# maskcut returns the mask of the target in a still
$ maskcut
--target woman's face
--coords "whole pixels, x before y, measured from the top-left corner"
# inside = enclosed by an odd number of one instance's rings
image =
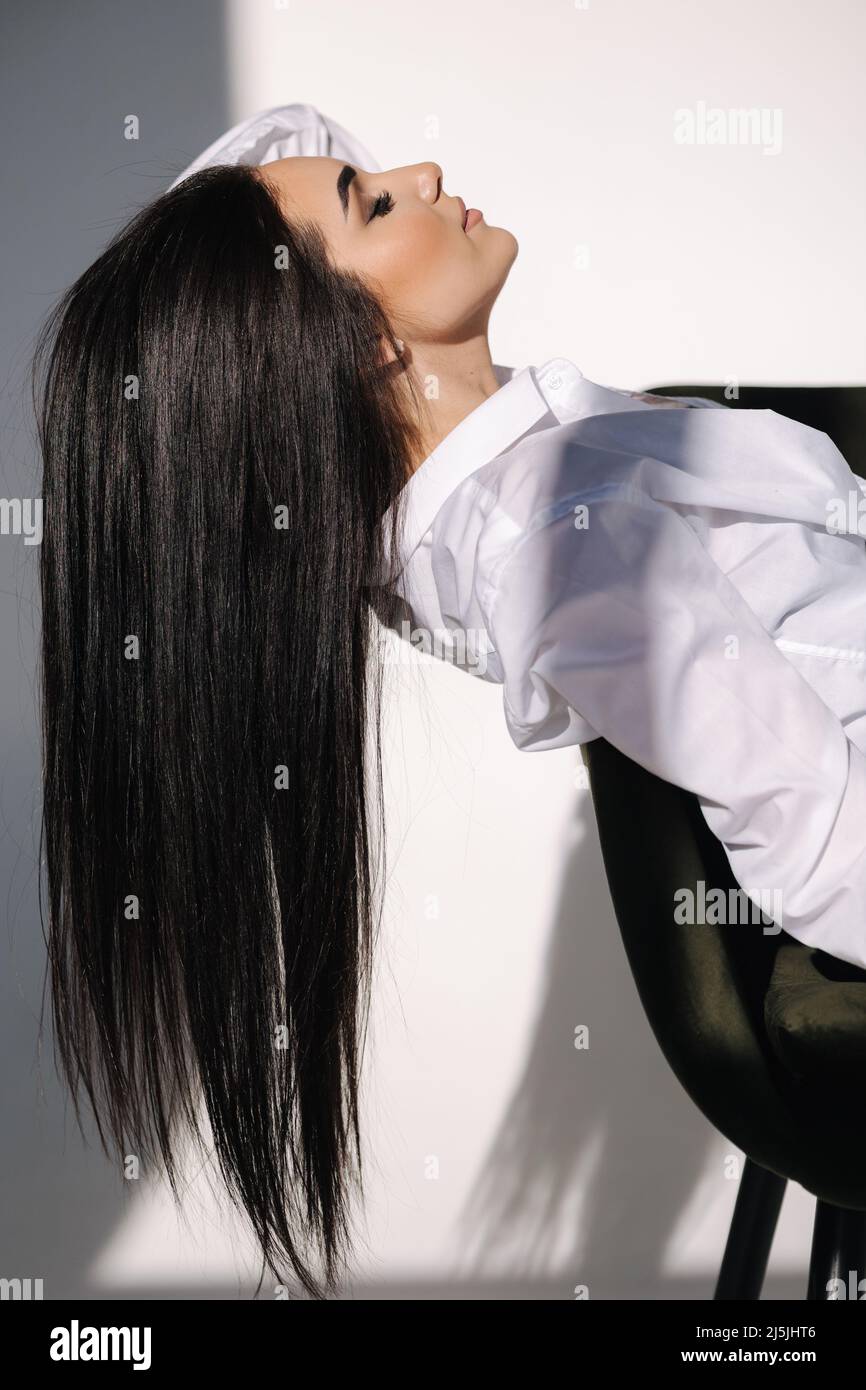
[[[459,197],[447,195],[442,188],[442,171],[438,163],[426,162],[375,173],[365,172],[334,158],[301,156],[272,161],[258,170],[275,188],[285,216],[302,213],[314,219],[326,239],[334,264],[359,274],[382,302],[396,334],[409,341],[457,342],[474,333],[485,332],[490,310],[516,256],[519,244],[510,232],[476,219],[469,231],[464,231],[464,207]]]

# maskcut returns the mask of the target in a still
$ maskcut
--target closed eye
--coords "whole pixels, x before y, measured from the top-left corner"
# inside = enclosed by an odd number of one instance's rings
[[[379,194],[373,202],[369,216],[367,220],[368,223],[378,216],[385,216],[394,208],[394,202],[389,192],[386,191]]]

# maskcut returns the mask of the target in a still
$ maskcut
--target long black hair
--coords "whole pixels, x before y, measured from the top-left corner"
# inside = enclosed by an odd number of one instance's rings
[[[218,1166],[232,1198],[249,1217],[267,1267],[281,1280],[291,1271],[313,1298],[332,1292],[352,1250],[349,1195],[362,1186],[358,1093],[384,841],[371,822],[372,805],[382,809],[380,718],[382,654],[371,609],[387,607],[386,557],[397,553],[407,461],[418,455],[420,404],[381,359],[383,342],[400,351],[382,299],[364,282],[332,265],[320,230],[309,219],[286,220],[268,183],[246,166],[199,171],[140,211],[63,296],[40,332],[33,364],[46,522],[41,546],[44,917],[55,1050],[83,1131],[79,1094],[86,1091],[105,1152],[120,1159],[131,1152],[166,1174],[176,1198],[180,1133],[204,1143],[201,1100]]]

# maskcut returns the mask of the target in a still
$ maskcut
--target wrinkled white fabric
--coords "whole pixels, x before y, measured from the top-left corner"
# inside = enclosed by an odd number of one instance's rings
[[[264,110],[237,124],[222,135],[203,151],[168,187],[173,188],[190,175],[205,167],[222,164],[262,165],[278,159],[299,156],[323,156],[343,159],[367,171],[378,172],[380,168],[366,147],[340,125],[310,104],[295,103]]]
[[[742,888],[794,937],[866,969],[866,491],[828,436],[769,410],[736,410],[699,400],[683,410],[591,382],[565,357],[518,371],[449,434],[406,484],[407,523],[397,567],[416,645],[419,631],[450,634],[429,649],[502,686],[505,722],[517,748],[537,752],[603,737],[648,770],[694,793]]]

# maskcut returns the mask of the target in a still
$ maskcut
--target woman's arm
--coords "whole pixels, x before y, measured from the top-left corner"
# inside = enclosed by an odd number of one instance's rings
[[[621,484],[589,505],[585,528],[577,530],[573,511],[529,529],[500,564],[489,614],[491,636],[503,665],[505,717],[516,745],[531,750],[535,731],[554,732],[568,721],[568,705],[628,757],[660,777],[697,794],[708,826],[723,844],[735,878],[754,902],[765,908],[769,891],[780,892],[783,928],[799,940],[866,969],[866,757],[847,737],[840,720],[782,653],[682,516],[633,487]]]

